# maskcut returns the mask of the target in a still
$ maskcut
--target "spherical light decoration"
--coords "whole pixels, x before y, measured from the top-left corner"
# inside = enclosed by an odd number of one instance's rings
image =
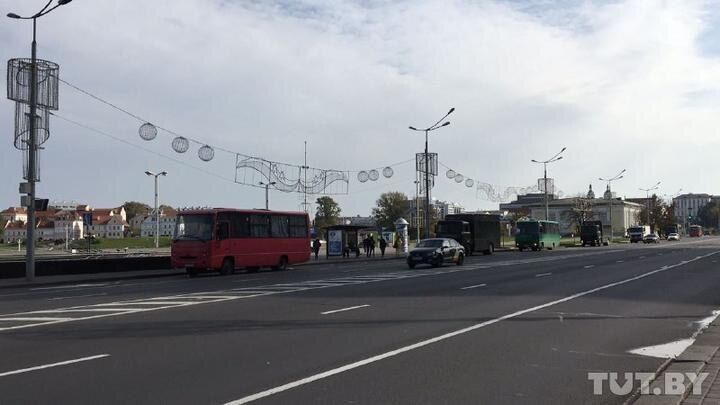
[[[157,135],[157,129],[153,124],[149,123],[145,123],[140,126],[139,130],[139,134],[142,139],[148,141],[155,139]]]
[[[208,161],[212,160],[214,156],[214,150],[211,146],[207,145],[203,145],[198,151],[198,157],[202,160],[207,162]]]
[[[172,145],[172,147],[175,152],[180,153],[184,153],[188,151],[189,149],[189,142],[187,138],[180,136],[173,138]]]
[[[389,178],[393,176],[394,172],[392,168],[388,166],[383,169],[382,173],[385,178]]]
[[[364,183],[368,181],[369,177],[368,173],[365,171],[360,171],[357,176],[359,182]]]
[[[465,186],[469,188],[474,186],[474,180],[469,178],[465,180]]]
[[[454,170],[450,169],[446,172],[446,176],[450,179],[451,179],[455,178],[456,174],[456,172]]]
[[[464,177],[463,175],[458,173],[454,178],[455,182],[460,183],[462,183],[464,181]]]
[[[379,173],[377,170],[373,169],[371,170],[370,170],[368,174],[371,181],[375,181],[379,179]]]

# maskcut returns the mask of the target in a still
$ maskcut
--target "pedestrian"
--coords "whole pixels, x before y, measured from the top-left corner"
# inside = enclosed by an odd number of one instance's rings
[[[370,256],[374,257],[375,255],[375,249],[376,243],[374,238],[371,234],[369,238],[370,252]]]
[[[387,248],[387,241],[381,235],[379,242],[379,246],[381,253],[381,257],[384,257],[386,246]]]
[[[399,251],[399,235],[396,235],[393,243],[393,247],[395,251],[396,256],[397,255]]]
[[[316,260],[320,259],[319,258],[319,252],[321,247],[321,243],[320,239],[316,237],[313,241],[313,250],[315,257]]]

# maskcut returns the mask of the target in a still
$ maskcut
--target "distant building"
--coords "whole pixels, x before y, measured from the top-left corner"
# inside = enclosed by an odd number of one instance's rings
[[[565,235],[577,233],[577,219],[579,215],[578,210],[587,212],[586,220],[600,220],[606,232],[610,230],[610,199],[592,199],[575,197],[573,198],[554,198],[548,200],[548,220],[559,222],[560,232]],[[623,235],[627,228],[638,223],[638,217],[643,206],[630,201],[619,199],[612,199],[612,223],[615,236]],[[526,213],[530,218],[545,219],[545,206],[543,194],[518,195],[517,200],[510,203],[503,203],[499,205],[501,211]]]
[[[688,216],[691,215],[694,219],[703,207],[712,201],[714,197],[708,194],[703,193],[699,194],[687,193],[689,194],[683,194],[673,198],[674,215],[679,224],[683,224],[686,230],[688,223]]]
[[[173,209],[164,209],[160,211],[160,219],[159,226],[160,224],[159,235],[162,236],[172,237],[174,234],[177,215],[177,211]],[[156,232],[156,215],[152,213],[146,217],[141,224],[141,236],[146,237],[154,237]]]
[[[530,193],[523,195],[518,195],[514,201],[507,203],[503,203],[499,204],[499,210],[508,212],[515,213],[527,210],[530,205],[538,203],[544,203],[545,199],[544,193]],[[549,193],[548,198],[549,201],[557,200],[557,196],[550,194]]]

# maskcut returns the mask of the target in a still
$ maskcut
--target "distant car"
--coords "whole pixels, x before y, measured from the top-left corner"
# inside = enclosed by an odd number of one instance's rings
[[[658,235],[654,233],[650,233],[643,238],[643,242],[646,243],[659,243],[659,239]]]
[[[679,241],[680,237],[678,233],[670,233],[669,235],[668,233],[667,240],[669,241],[673,240],[674,241]]]
[[[425,239],[419,242],[417,246],[411,251],[407,259],[408,266],[412,269],[418,264],[429,264],[434,267],[440,266],[446,262],[454,263],[461,266],[464,262],[465,252],[465,248],[453,239],[447,238],[435,238],[431,239]]]

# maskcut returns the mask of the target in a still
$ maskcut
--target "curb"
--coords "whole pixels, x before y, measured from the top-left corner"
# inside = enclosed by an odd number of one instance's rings
[[[646,394],[641,394],[638,389],[626,404],[647,405],[676,405],[701,403],[717,379],[717,375],[710,376],[702,381],[700,389],[701,394],[693,394],[694,386],[693,382],[685,381],[684,391],[680,394],[663,394],[664,387],[668,373],[699,373],[706,369],[711,362],[715,363],[719,361],[717,358],[720,354],[720,319],[719,317],[699,333],[693,343],[675,359],[669,359],[655,372],[655,376],[650,383]]]

